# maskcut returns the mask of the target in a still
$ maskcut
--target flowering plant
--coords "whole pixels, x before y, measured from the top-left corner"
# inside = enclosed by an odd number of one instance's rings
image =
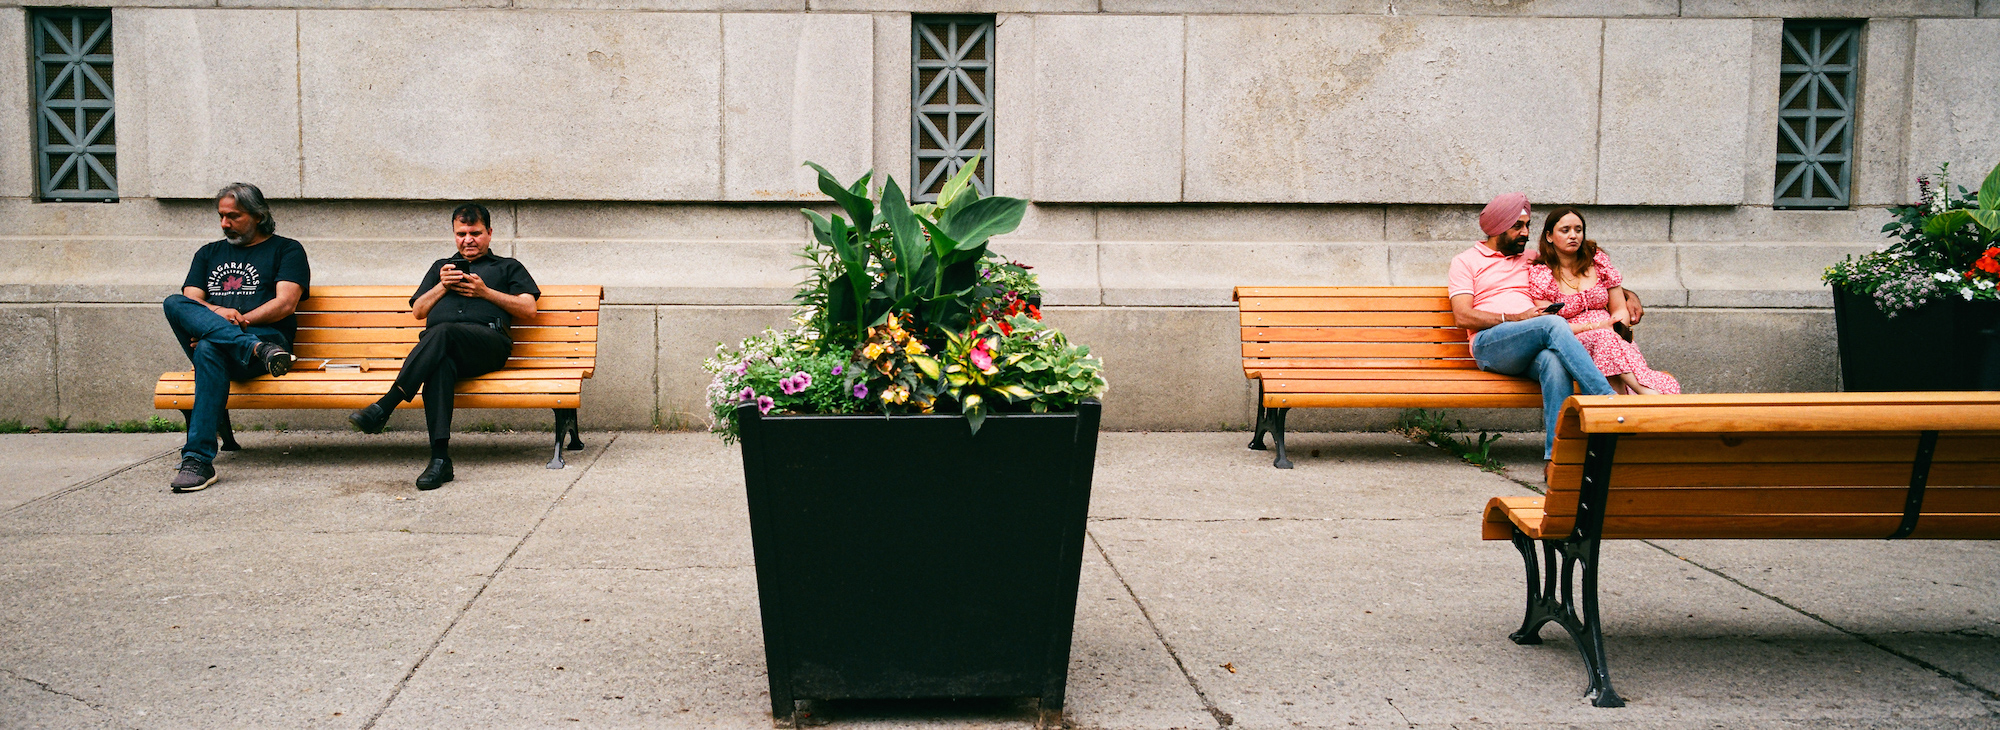
[[[1994,261],[1996,236],[2000,236],[2000,166],[1996,166],[1976,193],[1950,183],[1948,163],[1934,175],[1918,176],[1921,196],[1915,205],[1889,209],[1898,218],[1881,229],[1895,239],[1881,250],[1834,264],[1826,270],[1823,280],[1851,292],[1870,295],[1881,310],[1890,317],[1932,302],[1955,296],[1967,300],[1996,299],[1995,272],[1985,270],[1981,262]]]
[[[734,347],[722,344],[704,366],[713,378],[708,393],[713,430],[732,442],[737,433],[736,408],[751,402],[763,413],[963,413],[975,434],[988,415],[1010,411],[1044,412],[1068,408],[1105,391],[1101,361],[1041,322],[1040,287],[1028,266],[987,251],[987,239],[1016,229],[1026,208],[1026,200],[981,196],[970,183],[978,164],[976,157],[942,187],[936,203],[911,206],[893,178],[875,191],[867,186],[872,173],[845,187],[818,165],[820,187],[850,218],[804,210],[815,234],[802,255],[807,276],[794,300],[798,307],[789,330],[769,330]]]

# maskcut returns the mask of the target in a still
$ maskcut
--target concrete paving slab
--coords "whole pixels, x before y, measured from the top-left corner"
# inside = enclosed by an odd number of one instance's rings
[[[1519,557],[1506,543],[1481,543],[1471,517],[1442,517],[1412,520],[1265,520],[1212,522],[1115,521],[1094,523],[1093,531],[1212,702],[1242,727],[1503,723],[1678,725],[1793,720],[1976,718],[1989,713],[1971,691],[1647,546],[1634,543],[1607,543],[1604,608],[1613,682],[1633,705],[1617,712],[1590,707],[1583,699],[1582,663],[1559,630],[1544,630],[1545,645],[1517,647],[1505,637],[1517,625],[1522,592]],[[1498,477],[1467,469],[1474,476],[1497,482]]]
[[[514,565],[525,568],[560,569],[608,569],[747,568],[754,565],[739,451],[707,433],[633,433],[620,434],[620,447],[599,458],[516,558]]]
[[[184,442],[185,434],[162,433],[158,434],[20,434],[0,435],[0,454],[30,455],[34,458],[13,459],[14,473],[0,488],[0,512],[4,512],[86,481],[150,458],[159,457]]]
[[[381,434],[287,431],[246,436],[244,451],[222,453],[214,462],[221,480],[205,491],[174,495],[168,486],[178,462],[170,458],[149,462],[95,487],[62,495],[59,508],[0,515],[0,533],[72,534],[82,532],[152,533],[236,530],[322,532],[386,530],[521,535],[546,512],[549,502],[584,471],[576,465],[589,462],[610,437],[594,433],[582,452],[565,452],[573,466],[560,471],[543,468],[553,450],[552,433],[458,434],[453,439],[455,481],[436,491],[418,492],[413,481],[428,460],[428,445],[420,433]]]
[[[8,695],[19,694],[18,681],[34,683],[45,694],[73,700],[27,704],[0,723],[12,726],[99,724],[152,727],[359,726],[409,670],[419,650],[432,644],[519,538],[502,536],[417,534],[389,531],[313,534],[294,531],[181,532],[156,530],[123,534],[11,535],[0,541],[0,637],[0,663],[12,680]]]
[[[1444,514],[1477,515],[1487,498],[1514,491],[1496,491],[1513,485],[1468,477],[1468,469],[1445,452],[1391,433],[1304,433],[1288,435],[1288,454],[1296,468],[1286,471],[1272,467],[1273,452],[1248,450],[1249,434],[1235,432],[1183,433],[1102,433],[1090,511],[1094,519],[1179,519],[1204,520],[1327,518],[1339,517],[1406,519]]]

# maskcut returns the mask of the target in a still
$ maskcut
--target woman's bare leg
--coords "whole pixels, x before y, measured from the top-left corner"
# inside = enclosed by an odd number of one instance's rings
[[[1612,377],[1615,386],[1620,386],[1624,393],[1629,394],[1656,395],[1659,391],[1641,384],[1633,373],[1618,373]]]

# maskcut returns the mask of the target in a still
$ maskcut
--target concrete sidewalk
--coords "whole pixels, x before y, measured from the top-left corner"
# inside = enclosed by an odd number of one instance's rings
[[[0,497],[0,727],[771,727],[738,453],[701,433],[590,433],[566,470],[544,470],[546,434],[464,434],[454,440],[458,481],[431,493],[410,486],[427,452],[420,434],[242,433],[245,450],[219,460],[222,482],[201,494],[169,493],[175,435],[0,436],[0,450],[27,469]],[[1297,470],[1275,471],[1242,433],[1106,433],[1100,448],[1072,657],[1067,722],[1089,728],[1486,727],[2000,727],[2000,544],[1961,542],[1608,542],[1605,551],[1605,629],[1614,683],[1630,707],[1595,709],[1582,699],[1582,663],[1558,628],[1539,646],[1516,646],[1505,638],[1520,622],[1523,570],[1510,544],[1479,541],[1479,510],[1489,496],[1529,493],[1525,484],[1467,466],[1392,434],[1296,433],[1289,440]],[[849,703],[820,708],[833,727],[1030,728],[1035,713],[1016,703]],[[1510,435],[1504,444],[1529,482],[1539,435]]]

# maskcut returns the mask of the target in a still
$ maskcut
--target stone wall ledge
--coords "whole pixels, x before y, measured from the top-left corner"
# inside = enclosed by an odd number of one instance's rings
[[[1974,0],[1853,0],[1835,3],[1798,0],[1552,0],[1528,3],[1495,3],[1488,0],[1281,0],[963,0],[512,0],[327,0],[315,3],[298,0],[66,0],[64,7],[421,10],[592,10],[612,12],[943,13],[1010,13],[1106,15],[1364,15],[1572,18],[1775,18],[1802,17],[1945,18],[1993,17],[2000,12],[1990,1],[1982,5]],[[33,5],[19,0],[0,0],[0,8]]]

